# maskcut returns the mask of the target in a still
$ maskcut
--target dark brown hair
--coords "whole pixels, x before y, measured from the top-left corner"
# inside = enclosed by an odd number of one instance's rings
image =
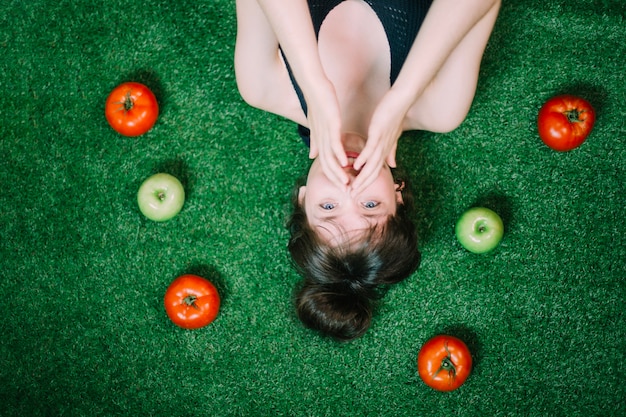
[[[402,281],[414,272],[419,265],[421,257],[418,248],[416,231],[410,216],[413,206],[412,196],[404,180],[396,178],[396,184],[401,184],[403,203],[398,205],[396,211],[385,224],[374,226],[363,238],[335,246],[329,245],[309,226],[305,211],[298,199],[299,187],[304,184],[304,179],[299,180],[292,193],[293,212],[288,222],[290,237],[288,247],[294,263],[303,278],[302,286],[297,292],[295,302],[298,316],[305,326],[317,330],[338,340],[350,340],[360,336],[367,330],[371,323],[373,304],[380,297],[387,286]]]

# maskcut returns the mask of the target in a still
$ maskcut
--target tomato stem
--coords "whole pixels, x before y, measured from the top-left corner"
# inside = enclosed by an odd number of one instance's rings
[[[187,295],[183,300],[183,303],[184,301],[185,305],[190,306],[194,308],[199,309],[196,304],[195,301],[197,300],[197,296],[190,294],[191,295]]]
[[[123,104],[124,105],[124,109],[125,111],[129,111],[133,108],[134,104],[134,102],[131,97],[131,93],[132,92],[128,91],[125,96]]]
[[[572,109],[564,112],[564,114],[567,118],[570,123],[574,123],[581,122],[580,115],[586,112],[585,111],[585,110]]]
[[[450,357],[448,356],[442,360],[440,370],[448,372],[454,378],[456,374],[456,368]]]
[[[440,372],[445,372],[449,375],[451,380],[454,380],[456,377],[456,367],[451,358],[450,352],[449,351],[447,341],[445,344],[445,349],[448,355],[442,359],[440,367],[433,376],[433,378]]]

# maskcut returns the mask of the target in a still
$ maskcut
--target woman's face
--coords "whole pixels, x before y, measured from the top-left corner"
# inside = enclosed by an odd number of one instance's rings
[[[401,194],[392,176],[390,168],[385,165],[376,179],[371,185],[358,194],[353,193],[351,187],[340,187],[334,184],[323,172],[320,162],[316,159],[312,163],[308,175],[306,185],[301,187],[299,191],[299,202],[304,207],[310,227],[317,231],[322,239],[329,243],[342,243],[349,239],[358,239],[359,235],[368,231],[375,225],[385,223],[389,216],[395,214],[397,204],[402,202]],[[359,173],[351,166],[366,142],[357,136],[344,139],[344,147],[350,163],[345,169],[352,181]]]

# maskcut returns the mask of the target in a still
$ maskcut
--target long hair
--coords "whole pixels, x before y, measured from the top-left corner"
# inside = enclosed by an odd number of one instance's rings
[[[296,268],[303,277],[302,287],[297,291],[295,302],[297,315],[304,325],[339,340],[350,340],[362,335],[370,326],[374,301],[378,300],[387,286],[400,282],[409,276],[418,268],[421,258],[418,248],[417,235],[410,214],[413,208],[412,196],[404,180],[396,179],[396,183],[401,184],[403,203],[398,205],[395,214],[389,217],[387,222],[371,228],[364,236],[357,240],[348,240],[343,244],[332,246],[322,240],[316,232],[309,226],[305,212],[298,199],[298,191],[304,180],[298,182],[292,193],[292,214],[287,224],[290,231],[289,250]]]

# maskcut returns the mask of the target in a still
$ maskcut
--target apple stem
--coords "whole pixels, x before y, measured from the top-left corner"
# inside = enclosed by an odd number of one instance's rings
[[[164,201],[166,199],[166,195],[163,191],[159,191],[161,192],[158,192],[157,197],[160,201]]]

